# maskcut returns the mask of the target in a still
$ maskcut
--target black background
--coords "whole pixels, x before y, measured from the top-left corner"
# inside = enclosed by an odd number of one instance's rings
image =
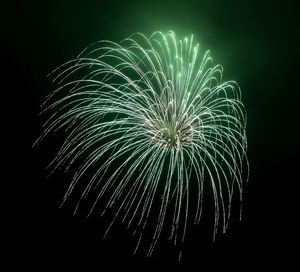
[[[287,1],[176,1],[106,1],[87,0],[83,1],[18,1],[2,8],[1,74],[2,120],[4,174],[1,179],[4,204],[3,223],[8,227],[3,236],[11,265],[36,268],[42,271],[51,266],[55,269],[85,267],[84,271],[103,270],[122,265],[123,269],[137,267],[143,270],[149,267],[157,269],[164,264],[170,269],[176,267],[182,270],[191,265],[196,270],[206,271],[216,268],[236,268],[242,271],[249,267],[257,268],[282,266],[286,269],[296,262],[298,229],[295,224],[299,216],[297,197],[299,178],[297,173],[299,136],[299,85],[298,80],[299,60],[298,56],[299,46],[297,39],[299,31],[297,7]],[[81,50],[94,41],[105,39],[118,41],[138,31],[149,34],[156,30],[174,30],[179,36],[193,33],[203,47],[211,49],[215,61],[224,65],[226,79],[235,79],[243,90],[243,100],[248,113],[248,131],[250,171],[250,179],[245,188],[243,221],[239,223],[235,217],[226,235],[218,235],[217,241],[212,244],[196,234],[187,240],[182,260],[179,264],[169,246],[165,246],[153,258],[147,259],[140,255],[133,256],[130,233],[120,226],[107,240],[101,240],[101,220],[94,219],[86,220],[82,214],[74,216],[69,208],[58,208],[65,186],[63,176],[47,180],[44,168],[51,156],[53,142],[43,147],[43,151],[32,150],[32,144],[41,132],[41,121],[38,116],[39,106],[44,98],[51,90],[51,85],[46,76],[52,69],[77,55]],[[206,227],[199,227],[199,231],[204,231]]]

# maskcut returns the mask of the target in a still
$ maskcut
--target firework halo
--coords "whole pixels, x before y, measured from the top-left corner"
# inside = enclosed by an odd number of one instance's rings
[[[148,243],[147,256],[151,256],[163,231],[166,230],[174,244],[183,244],[189,222],[196,224],[200,223],[203,207],[203,197],[206,193],[206,187],[210,187],[214,210],[213,241],[219,229],[226,231],[230,214],[233,194],[236,190],[242,204],[243,183],[248,180],[249,170],[247,158],[246,113],[241,98],[241,91],[237,83],[233,81],[222,82],[222,66],[214,64],[209,51],[202,52],[192,35],[181,40],[176,38],[174,32],[156,32],[148,37],[140,33],[135,34],[118,43],[102,41],[93,44],[81,52],[78,57],[65,63],[50,73],[56,89],[45,100],[42,106],[42,115],[46,115],[43,132],[35,144],[36,145],[49,134],[61,130],[65,136],[64,141],[50,165],[52,172],[62,168],[72,173],[72,177],[62,202],[66,202],[78,186],[81,190],[75,209],[90,195],[96,191],[88,214],[95,212],[102,214],[113,211],[105,236],[116,221],[122,221],[132,228],[137,239],[135,251],[140,247],[145,232],[151,233],[152,238]],[[76,169],[71,167],[76,164]]]

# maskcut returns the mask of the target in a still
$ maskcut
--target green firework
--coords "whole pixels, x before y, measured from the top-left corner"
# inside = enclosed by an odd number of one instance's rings
[[[56,88],[43,105],[43,112],[49,115],[44,127],[44,132],[38,141],[51,132],[62,130],[65,135],[64,141],[52,164],[54,170],[59,168],[72,169],[72,165],[76,163],[76,170],[72,172],[72,179],[64,197],[64,203],[77,187],[81,190],[77,206],[96,190],[96,196],[90,208],[90,213],[96,210],[105,215],[109,210],[113,215],[107,230],[119,219],[132,228],[137,236],[137,250],[151,219],[151,231],[152,238],[148,246],[148,255],[151,255],[163,231],[168,232],[174,243],[184,241],[188,222],[199,223],[201,218],[205,188],[211,188],[214,206],[214,216],[213,239],[220,228],[225,232],[230,214],[233,192],[237,191],[242,203],[242,194],[243,182],[248,179],[248,164],[246,156],[247,142],[245,131],[246,115],[241,99],[241,92],[237,83],[233,81],[222,82],[222,66],[214,65],[209,51],[202,52],[191,36],[178,41],[173,32],[164,33],[156,32],[149,37],[139,33],[120,42],[100,41],[88,47],[76,58],[60,66],[51,74]]]

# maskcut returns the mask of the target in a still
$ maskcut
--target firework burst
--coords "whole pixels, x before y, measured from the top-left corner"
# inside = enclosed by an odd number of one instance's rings
[[[77,58],[66,63],[56,69],[51,75],[56,88],[43,104],[43,113],[48,115],[44,130],[38,142],[51,132],[62,130],[66,136],[61,148],[52,163],[53,170],[60,168],[70,170],[75,162],[79,162],[63,200],[64,203],[77,187],[81,190],[77,206],[92,192],[97,191],[89,212],[98,211],[103,215],[112,209],[113,215],[107,230],[118,220],[125,222],[132,228],[137,236],[137,250],[150,220],[153,228],[147,253],[150,257],[165,225],[173,242],[184,241],[188,222],[199,223],[203,206],[204,184],[211,188],[214,205],[214,223],[213,240],[219,228],[225,232],[230,214],[233,192],[237,190],[241,203],[243,183],[248,177],[248,165],[246,155],[247,141],[245,132],[246,116],[239,86],[233,81],[222,82],[222,66],[214,65],[209,51],[202,52],[191,36],[178,41],[173,32],[166,33],[156,32],[149,37],[137,33],[119,43],[107,41],[98,42],[85,49]]]

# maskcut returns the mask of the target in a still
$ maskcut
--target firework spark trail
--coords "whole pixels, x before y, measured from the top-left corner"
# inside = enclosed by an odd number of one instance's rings
[[[213,240],[217,232],[221,216],[223,233],[225,233],[229,218],[234,187],[237,185],[241,203],[243,183],[248,177],[246,126],[246,114],[241,99],[241,90],[235,81],[222,82],[222,66],[214,65],[208,50],[201,57],[199,44],[194,44],[193,35],[182,40],[177,40],[173,32],[164,33],[156,32],[148,38],[142,34],[136,34],[124,40],[119,44],[108,41],[97,42],[84,50],[77,58],[60,66],[51,74],[57,87],[53,93],[47,97],[43,105],[43,114],[50,114],[44,126],[44,131],[37,143],[50,133],[62,129],[67,136],[51,165],[54,171],[61,167],[69,170],[76,160],[81,162],[75,173],[63,200],[65,202],[88,172],[94,171],[82,192],[75,211],[83,199],[87,197],[92,190],[99,188],[98,195],[91,208],[89,215],[96,207],[98,202],[106,196],[107,202],[100,207],[102,215],[115,206],[113,218],[107,230],[108,231],[118,218],[135,228],[134,233],[139,235],[136,249],[137,251],[149,218],[156,218],[156,226],[153,231],[153,238],[149,246],[148,256],[151,255],[161,234],[167,215],[171,214],[172,222],[169,236],[176,242],[184,242],[188,219],[192,216],[194,223],[199,223],[201,217],[205,182],[210,183],[213,193],[215,214]],[[190,199],[190,182],[196,182],[196,203]],[[159,209],[151,208],[159,201]],[[95,164],[98,170],[92,170]]]

